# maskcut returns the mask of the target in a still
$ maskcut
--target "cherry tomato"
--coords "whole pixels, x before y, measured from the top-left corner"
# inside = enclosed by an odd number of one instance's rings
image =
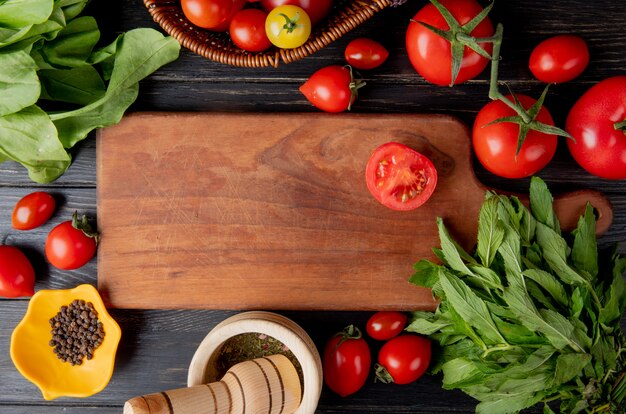
[[[34,192],[25,196],[18,201],[15,206],[12,215],[12,227],[18,230],[28,230],[33,229],[47,222],[54,212],[56,204],[54,198],[49,194],[45,192]]]
[[[431,357],[431,343],[427,338],[416,335],[401,335],[390,340],[384,344],[379,353],[378,358],[378,365],[376,371],[377,377],[384,382],[393,382],[397,384],[408,384],[417,380],[424,374],[428,367]]]
[[[345,59],[350,65],[358,69],[367,70],[373,69],[381,65],[387,58],[389,54],[385,47],[379,43],[371,39],[365,38],[358,38],[351,41],[347,46],[345,52]]]
[[[496,175],[507,178],[523,178],[534,174],[546,166],[554,155],[557,147],[557,136],[542,133],[533,130],[529,131],[519,153],[516,157],[519,128],[518,124],[508,122],[486,125],[499,118],[516,115],[514,111],[501,101],[497,100],[489,103],[480,110],[474,123],[472,140],[475,153],[478,159],[485,168]],[[540,122],[549,125],[555,125],[547,108],[542,107],[536,119]],[[525,109],[529,108],[536,102],[533,98],[523,95],[516,95]],[[513,99],[510,95],[507,99]]]
[[[408,318],[406,314],[394,311],[380,311],[371,316],[366,325],[366,330],[370,337],[377,340],[388,340],[398,335],[405,328]]]
[[[394,210],[405,211],[416,209],[422,205],[430,198],[434,191],[437,183],[437,172],[431,161],[423,155],[405,145],[395,142],[389,142],[380,146],[373,152],[368,161],[365,174],[367,187],[374,197],[382,204]]]
[[[97,234],[92,231],[84,215],[81,222],[75,212],[72,220],[61,223],[52,229],[48,235],[45,246],[45,250],[48,261],[53,265],[59,269],[68,270],[76,269],[86,264],[94,255],[96,251],[97,239]]]
[[[326,344],[323,356],[323,370],[324,380],[327,386],[334,392],[344,397],[354,393],[360,389],[364,384],[368,376],[371,364],[371,356],[369,348],[359,329],[351,325],[341,332],[332,337]]]
[[[14,246],[0,245],[0,296],[10,298],[25,296],[32,296],[34,293],[33,285],[34,287],[35,275],[34,270],[30,262],[21,250]]]
[[[408,56],[415,70],[428,81],[434,84],[442,86],[451,85],[451,45],[449,41],[436,34],[418,22],[423,22],[442,30],[448,30],[449,26],[435,6],[429,3],[416,13],[409,25],[406,34],[406,44]],[[467,47],[466,46],[459,73],[454,83],[458,84],[473,78],[480,74],[490,61]],[[482,11],[482,7],[474,0],[440,0],[440,2],[456,19],[462,25],[466,24]],[[488,37],[494,34],[494,28],[488,17],[484,19],[470,34],[475,37]],[[492,47],[491,43],[479,43],[482,48],[491,53]]]
[[[224,31],[228,29],[230,21],[237,12],[242,9],[247,0],[181,0],[181,6],[184,14],[190,22],[197,26],[214,31]]]
[[[575,160],[586,170],[592,174],[603,178],[617,180],[626,179],[626,76],[616,76],[602,81],[590,88],[573,106],[568,115],[565,129],[576,141],[567,140],[568,147]]]
[[[235,45],[244,50],[251,52],[260,52],[269,48],[272,44],[268,38],[265,29],[265,23],[267,15],[264,11],[257,9],[245,9],[238,12],[233,18],[230,23],[229,32],[232,40]]]
[[[548,83],[560,83],[569,81],[579,76],[587,66],[589,59],[589,52],[585,42],[581,37],[570,35],[559,35],[547,39],[538,44],[532,51],[529,61],[529,67],[534,76],[539,80]]]
[[[284,5],[294,5],[300,7],[305,10],[309,17],[312,25],[316,25],[320,21],[328,14],[332,7],[333,0],[260,0],[262,6],[268,13],[275,8]]]
[[[357,96],[358,89],[365,84],[358,79],[354,79],[350,66],[331,65],[318,70],[303,84],[299,88],[300,92],[316,107],[324,111],[333,113],[342,112],[350,109]]]
[[[306,12],[298,6],[284,5],[275,8],[268,14],[265,25],[265,29],[267,36],[271,43],[280,48],[287,49],[297,48],[305,43],[309,37],[311,32],[311,22]]]

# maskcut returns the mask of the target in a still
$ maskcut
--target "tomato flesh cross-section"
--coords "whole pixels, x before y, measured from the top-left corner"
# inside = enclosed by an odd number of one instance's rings
[[[437,181],[437,172],[431,161],[425,156],[403,144],[395,142],[388,142],[377,148],[369,158],[366,168],[366,182],[369,190],[380,203],[394,210],[405,211],[416,209],[425,203],[434,192]]]

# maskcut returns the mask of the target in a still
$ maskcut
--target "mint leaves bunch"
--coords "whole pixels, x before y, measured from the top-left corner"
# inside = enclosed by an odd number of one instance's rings
[[[442,373],[444,388],[461,390],[480,401],[476,408],[476,413],[514,413],[543,402],[545,413],[552,413],[559,399],[562,413],[622,413],[626,411],[626,342],[619,322],[626,306],[626,286],[623,275],[626,270],[626,258],[619,257],[614,250],[605,258],[598,255],[593,208],[589,204],[572,234],[562,234],[552,205],[553,199],[544,181],[533,177],[530,189],[530,210],[517,198],[488,193],[480,211],[477,244],[474,254],[467,253],[450,236],[441,219],[438,223],[441,248],[434,250],[442,265],[423,260],[417,263],[411,283],[430,288],[441,301],[436,313],[416,312],[408,330],[429,336],[441,346],[430,370]]]

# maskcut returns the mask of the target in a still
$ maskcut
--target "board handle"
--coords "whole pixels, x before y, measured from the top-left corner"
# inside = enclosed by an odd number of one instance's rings
[[[603,235],[609,228],[613,219],[613,211],[612,206],[608,198],[602,193],[598,191],[589,189],[580,190],[554,195],[554,209],[561,226],[562,230],[569,232],[576,228],[579,218],[584,212],[588,202],[594,207],[596,218],[596,235]],[[527,206],[529,205],[529,195],[514,194]]]
[[[300,405],[302,393],[299,377],[294,365],[283,355],[274,355],[236,364],[230,368],[220,381],[209,384],[173,390],[136,397],[126,401],[123,414],[194,414],[201,413],[232,414],[248,412],[260,412],[274,414],[293,414]]]

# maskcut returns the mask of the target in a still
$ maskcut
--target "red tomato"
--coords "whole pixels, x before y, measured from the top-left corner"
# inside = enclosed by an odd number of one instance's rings
[[[431,357],[431,343],[427,338],[415,335],[401,335],[390,340],[384,344],[379,353],[378,358],[378,363],[384,370],[377,368],[377,375],[380,380],[384,382],[393,382],[397,384],[408,384],[417,380],[424,374],[428,367]]]
[[[242,9],[247,0],[181,0],[181,6],[184,14],[190,22],[197,26],[214,31],[224,31],[228,29],[230,21],[237,12]]]
[[[395,142],[390,142],[380,146],[373,152],[368,161],[365,174],[367,187],[374,197],[382,204],[394,210],[405,211],[416,209],[426,202],[434,192],[437,182],[437,172],[431,161],[423,155],[405,145]]]
[[[519,153],[516,157],[519,128],[518,124],[506,122],[486,126],[491,122],[499,118],[517,115],[514,111],[501,101],[497,100],[489,103],[480,110],[476,118],[473,129],[473,145],[477,158],[486,169],[499,176],[507,178],[523,178],[534,174],[546,166],[554,155],[557,147],[557,135],[544,134],[533,130],[529,131]],[[542,107],[536,119],[540,122],[549,125],[555,125],[547,108]],[[536,102],[533,98],[523,95],[516,95],[525,109],[529,108]],[[513,99],[510,95],[507,99]]]
[[[56,204],[54,198],[49,194],[45,192],[34,192],[25,196],[16,203],[12,215],[12,226],[18,230],[28,230],[33,229],[47,222],[54,212]]]
[[[66,221],[53,228],[48,235],[45,246],[45,250],[48,261],[57,268],[65,270],[77,269],[87,263],[94,255],[96,251],[97,239],[97,234],[93,233],[90,228],[84,215],[80,223],[75,212],[72,221]]]
[[[331,338],[326,344],[323,357],[323,374],[326,385],[334,392],[344,397],[354,393],[360,389],[364,384],[368,376],[371,364],[371,356],[369,348],[359,329],[351,325],[341,332]]]
[[[365,38],[358,38],[351,41],[347,46],[345,52],[345,59],[350,65],[358,69],[367,70],[373,69],[381,65],[387,58],[389,54],[385,47],[379,43],[371,39]]]
[[[298,6],[305,10],[309,17],[312,25],[316,24],[326,16],[332,8],[333,0],[260,0],[262,7],[268,12],[279,6],[286,5],[293,5]]]
[[[11,246],[1,245],[0,248],[0,296],[11,298],[23,296],[31,296],[35,293],[33,288],[35,277],[34,270],[30,262],[23,252],[16,247]]]
[[[532,51],[529,62],[529,67],[534,76],[539,80],[548,83],[560,83],[569,81],[579,76],[585,69],[589,61],[589,52],[585,42],[581,37],[570,35],[561,35],[549,38],[538,44]]]
[[[567,140],[568,147],[575,160],[587,171],[602,178],[619,180],[626,179],[626,76],[616,76],[602,81],[590,88],[575,104],[569,113],[566,122],[566,130],[577,141]]]
[[[335,113],[344,111],[350,108],[356,97],[358,88],[364,84],[357,80],[355,82],[350,68],[345,66],[335,65],[331,65],[316,71],[299,89],[314,106],[324,111]]]
[[[436,34],[418,22],[423,22],[443,30],[448,30],[449,26],[435,6],[429,3],[416,14],[409,25],[406,34],[406,44],[408,56],[415,70],[428,81],[434,84],[442,86],[451,85],[451,45],[449,41]],[[456,19],[462,25],[466,24],[482,11],[482,7],[474,0],[440,0],[440,2]],[[480,74],[490,61],[466,47],[462,61],[460,71],[454,83],[458,84],[473,78]],[[493,25],[487,16],[471,33],[472,37],[488,37],[494,34]],[[491,43],[479,43],[482,48],[491,53],[492,47]]]
[[[244,50],[252,52],[260,52],[266,50],[272,45],[266,34],[265,27],[265,22],[268,14],[263,11],[256,9],[245,9],[238,12],[233,18],[230,23],[229,30],[230,35],[233,42],[236,46]]]
[[[380,311],[371,316],[366,325],[366,330],[369,336],[377,340],[388,340],[398,335],[405,328],[408,318],[406,314],[394,311]]]

